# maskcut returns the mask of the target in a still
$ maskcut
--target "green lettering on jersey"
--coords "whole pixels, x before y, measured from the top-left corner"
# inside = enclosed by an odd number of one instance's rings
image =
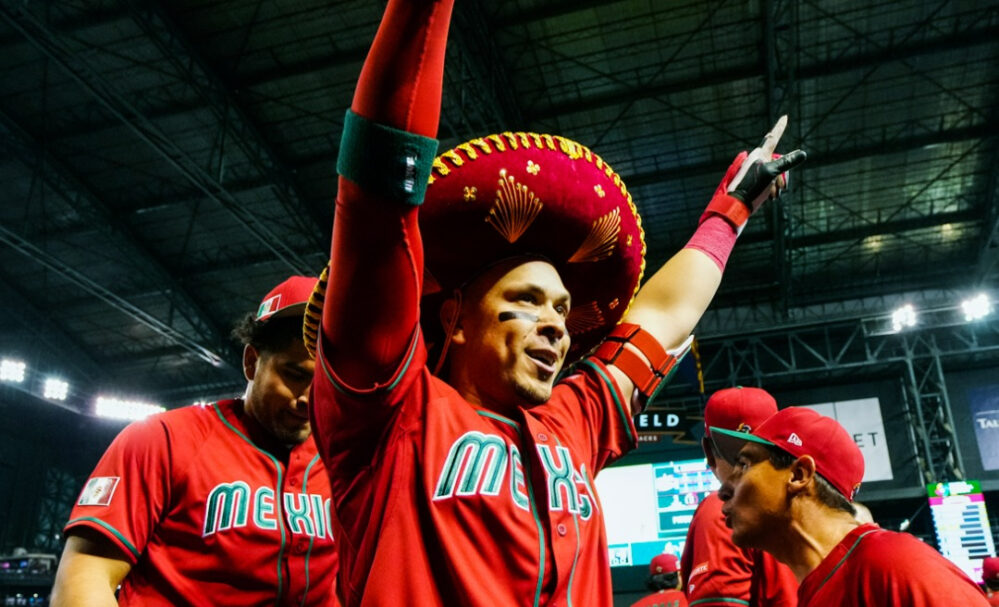
[[[315,532],[313,521],[311,517],[311,510],[309,496],[305,494],[284,493],[284,506],[288,523],[293,533],[314,536]]]
[[[312,515],[315,521],[316,533],[316,537],[325,539],[328,526],[328,517],[324,508],[322,496],[317,494],[310,494],[312,509]]]
[[[520,453],[516,445],[510,444],[509,451],[511,466],[510,488],[512,497],[515,504],[522,509],[526,511],[530,510],[529,498],[527,494],[527,489],[524,471]]]
[[[583,520],[588,520],[592,514],[593,510],[593,504],[592,499],[593,491],[586,473],[586,465],[581,463],[579,471],[574,474],[576,485],[581,484],[586,488],[587,492],[579,492],[578,496],[579,500],[579,511],[580,515]]]
[[[556,511],[564,509],[563,498],[563,490],[568,504],[568,510],[573,513],[579,513],[578,495],[574,479],[574,471],[571,455],[567,448],[560,446],[555,446],[558,462],[554,458],[549,445],[537,445],[537,449],[546,474],[549,499],[549,509]]]
[[[456,495],[473,495],[481,485],[481,495],[498,495],[501,487],[507,459],[506,442],[500,437],[471,430],[455,441],[451,447],[441,471],[433,500],[446,499]]]
[[[277,521],[274,515],[275,511],[274,499],[275,495],[274,491],[268,487],[262,486],[256,491],[254,499],[254,523],[259,528],[267,530],[273,530],[277,528]]]
[[[244,481],[237,481],[232,483],[222,483],[213,488],[206,501],[206,506],[203,530],[203,537],[207,537],[213,533],[235,527],[245,526],[248,517],[250,488]]]

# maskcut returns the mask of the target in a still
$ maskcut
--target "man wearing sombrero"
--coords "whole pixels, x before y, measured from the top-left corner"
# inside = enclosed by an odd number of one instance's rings
[[[634,205],[618,175],[592,151],[565,138],[526,133],[506,133],[472,140],[434,159],[445,45],[452,0],[391,0],[365,65],[345,125],[338,166],[340,177],[328,284],[322,281],[307,315],[306,334],[318,350],[312,409],[314,432],[332,479],[334,530],[342,559],[338,591],[345,605],[610,605],[612,601],[606,536],[593,478],[600,469],[637,445],[632,416],[663,383],[718,286],[729,251],[750,213],[771,194],[776,176],[804,158],[800,152],[769,162],[784,122],[748,161],[744,153],[731,165],[690,243],[637,290],[644,267],[644,237]],[[572,374],[555,383],[563,366],[582,357]]]

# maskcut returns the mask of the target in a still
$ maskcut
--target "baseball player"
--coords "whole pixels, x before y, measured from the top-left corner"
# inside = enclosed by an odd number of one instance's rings
[[[674,256],[635,296],[643,265],[644,241],[635,208],[619,176],[590,150],[565,138],[528,133],[503,133],[473,140],[435,158],[442,72],[452,0],[390,0],[362,73],[345,125],[337,168],[340,174],[328,286],[319,285],[325,301],[306,325],[317,341],[316,379],[312,388],[312,426],[331,477],[338,546],[341,554],[340,599],[347,605],[611,605],[612,597],[606,537],[593,475],[637,444],[631,415],[660,387],[719,284],[725,260],[750,213],[776,191],[776,176],[803,159],[801,153],[770,160],[784,121],[748,162],[745,152],[732,164],[690,244]],[[565,362],[584,356],[594,345],[599,347],[556,385]]]
[[[336,606],[333,584],[338,562],[331,532],[329,481],[311,435],[307,407],[307,394],[315,365],[302,340],[303,309],[317,279],[294,275],[267,293],[256,314],[248,315],[233,333],[244,341],[243,368],[248,383],[244,398],[190,406],[162,413],[129,425],[117,436],[86,483],[65,527],[67,542],[56,577],[52,605],[115,605],[115,589],[120,585],[117,600],[120,605],[290,605]]]
[[[679,562],[675,555],[666,553],[655,556],[650,563],[650,573],[647,582],[647,586],[653,593],[632,604],[631,607],[687,607],[688,603],[684,593],[680,591]]]
[[[999,606],[999,557],[986,557],[983,561],[983,580],[987,597],[990,605],[995,606]]]
[[[807,408],[791,407],[779,411],[748,434],[711,426],[712,439],[720,452],[735,468],[718,493],[725,503],[722,509],[737,547],[765,549],[792,570],[800,582],[798,598],[800,607],[863,607],[889,605],[896,607],[984,607],[988,604],[981,590],[961,571],[932,548],[912,536],[857,521],[850,502],[864,477],[864,458],[851,436],[834,420]]]
[[[798,584],[792,572],[769,554],[758,549],[743,549],[734,545],[721,511],[722,503],[717,493],[712,493],[699,504],[690,525],[681,560],[683,588],[689,602],[704,607],[730,607],[734,605],[794,607],[797,603]],[[751,387],[738,387],[716,391],[705,405],[705,436],[702,440],[702,446],[709,466],[719,481],[725,482],[732,473],[732,467],[718,452],[713,442],[710,427],[747,431],[758,426],[777,411],[777,404],[773,397],[763,389]]]

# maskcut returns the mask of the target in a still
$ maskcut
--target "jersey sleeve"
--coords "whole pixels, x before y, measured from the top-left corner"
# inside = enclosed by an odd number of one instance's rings
[[[165,426],[157,415],[146,420],[128,425],[113,441],[86,482],[72,511],[64,532],[71,533],[75,530],[86,527],[98,532],[119,548],[126,560],[135,565],[156,527],[166,511],[170,500],[170,446]]]
[[[688,532],[682,565],[687,567],[682,573],[684,580],[684,591],[689,603],[705,607],[730,607],[734,605],[749,605],[753,573],[753,564],[749,555],[732,543],[731,532],[725,525],[721,510],[721,500],[713,493],[697,509]]]
[[[587,358],[579,363],[573,373],[557,384],[552,398],[546,406],[554,424],[563,426],[567,434],[582,436],[588,443],[590,471],[594,474],[637,446],[637,431],[630,413],[630,406],[604,363],[594,358]]]

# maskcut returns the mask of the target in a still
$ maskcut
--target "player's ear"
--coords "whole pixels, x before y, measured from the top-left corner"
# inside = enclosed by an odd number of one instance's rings
[[[244,376],[248,381],[252,381],[254,379],[256,370],[256,365],[259,358],[259,353],[252,345],[245,345],[243,353],[243,366]]]
[[[816,466],[813,458],[808,455],[804,455],[795,460],[791,465],[789,470],[790,476],[788,483],[788,489],[790,493],[795,494],[805,491],[816,475]]]
[[[464,345],[465,341],[462,326],[460,322],[460,303],[457,297],[450,297],[441,305],[439,314],[441,325],[447,333],[450,329],[451,337],[450,342],[456,344]]]

